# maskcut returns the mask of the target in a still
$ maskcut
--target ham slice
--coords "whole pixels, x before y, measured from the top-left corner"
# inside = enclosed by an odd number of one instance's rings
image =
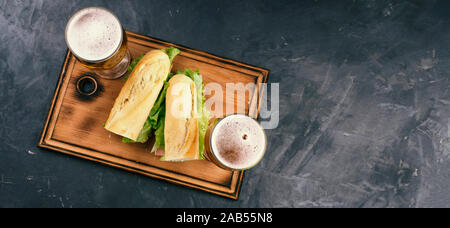
[[[155,151],[155,155],[158,156],[164,156],[164,150],[162,149],[158,149]]]

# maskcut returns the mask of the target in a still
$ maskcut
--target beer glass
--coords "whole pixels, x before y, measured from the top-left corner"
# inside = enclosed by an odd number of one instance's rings
[[[252,168],[261,161],[265,153],[267,145],[267,138],[263,128],[255,119],[243,114],[232,114],[223,118],[212,120],[206,133],[205,138],[205,159],[226,170],[244,170]]]
[[[113,13],[106,9],[101,7],[89,7],[77,11],[69,20],[66,26],[65,33],[65,40],[71,52],[83,65],[92,70],[99,76],[106,79],[115,79],[120,77],[125,74],[130,63],[131,57],[127,47],[127,36],[118,19]]]

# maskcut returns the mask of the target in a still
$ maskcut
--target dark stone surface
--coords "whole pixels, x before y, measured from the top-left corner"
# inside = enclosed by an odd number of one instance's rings
[[[44,1],[14,1],[0,0],[0,125],[2,142],[0,146],[0,207],[450,207],[450,47],[450,1],[418,0],[403,1],[385,0],[321,1]],[[268,131],[269,147],[263,162],[246,173],[239,200],[235,201],[112,168],[58,153],[40,149],[36,146],[49,107],[65,52],[64,29],[68,17],[78,9],[92,5],[102,5],[116,13],[126,29],[270,69],[269,82],[280,82],[280,123],[277,129]]]

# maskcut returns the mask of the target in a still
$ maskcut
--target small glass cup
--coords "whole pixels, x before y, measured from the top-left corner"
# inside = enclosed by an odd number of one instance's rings
[[[131,57],[127,47],[127,37],[117,17],[110,11],[102,7],[87,7],[76,12],[69,20],[66,26],[65,33],[65,37],[66,43],[71,52],[83,65],[92,70],[99,76],[106,79],[117,79],[125,74],[130,63]]]
[[[258,164],[262,159],[265,153],[267,146],[267,137],[263,128],[256,120],[244,114],[233,114],[220,118],[212,119],[205,135],[205,151],[204,155],[206,160],[212,162],[219,167],[224,169],[233,171],[238,170],[246,170],[251,168]],[[253,157],[248,157],[245,166],[233,164],[230,159],[227,161],[222,154],[225,152],[218,148],[217,144],[229,145],[241,143],[251,139],[246,137],[257,137],[257,139],[253,141],[253,145],[249,140],[248,142],[251,148],[256,147],[259,149],[258,154]],[[234,141],[225,141],[230,139],[230,137],[221,137],[220,132],[226,129],[222,129],[224,124],[239,117],[239,121],[247,122],[247,127],[251,128],[254,134],[246,134],[244,128],[239,127],[228,129],[228,133],[238,137],[233,137]],[[235,151],[232,152],[239,156],[245,151]],[[263,145],[254,144],[255,141],[260,143]],[[247,147],[247,153],[249,152]]]

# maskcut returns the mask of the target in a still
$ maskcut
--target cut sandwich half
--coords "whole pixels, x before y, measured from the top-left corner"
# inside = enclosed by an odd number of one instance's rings
[[[199,142],[197,98],[198,93],[193,80],[185,75],[183,74],[177,74],[170,79],[166,95],[166,104],[165,127],[164,132],[165,152],[164,156],[166,161],[182,161],[199,159]]]
[[[169,76],[169,81],[165,84],[164,89],[166,98],[164,108],[160,113],[164,113],[164,121],[160,121],[159,125],[155,132],[155,143],[152,151],[164,161],[182,161],[204,159],[203,153],[204,149],[204,138],[208,125],[210,112],[205,108],[205,99],[202,78],[198,70],[193,72],[191,69],[185,69],[184,72],[180,71],[174,76]]]
[[[179,49],[170,48],[162,50],[154,50],[149,52],[140,58],[136,64],[136,60],[131,67],[133,67],[131,74],[127,79],[118,96],[116,99],[108,119],[105,124],[105,129],[119,135],[125,137],[123,141],[138,142],[147,142],[152,126],[149,119],[154,109],[161,104],[159,97],[169,75],[173,58],[179,53]]]

